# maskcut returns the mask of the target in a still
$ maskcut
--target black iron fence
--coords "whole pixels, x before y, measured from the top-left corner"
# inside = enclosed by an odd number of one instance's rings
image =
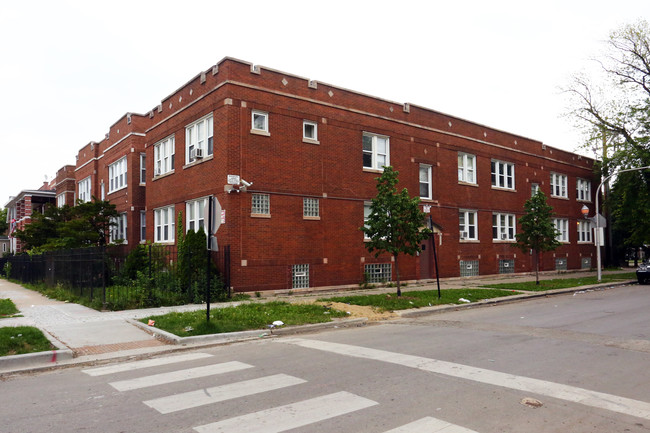
[[[217,251],[210,251],[187,248],[178,249],[174,246],[141,245],[130,251],[124,246],[97,247],[47,252],[39,255],[19,255],[0,258],[0,272],[9,278],[25,283],[42,284],[50,290],[63,290],[97,308],[122,309],[205,302],[208,297],[208,287],[211,301],[216,301],[230,296],[230,247],[226,246]]]

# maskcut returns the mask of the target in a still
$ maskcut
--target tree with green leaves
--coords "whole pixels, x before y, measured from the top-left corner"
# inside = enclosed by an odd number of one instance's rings
[[[388,253],[393,256],[395,265],[397,289],[397,295],[401,297],[399,265],[398,259],[400,254],[414,255],[421,251],[420,243],[429,237],[432,231],[424,225],[424,213],[419,209],[420,198],[411,198],[406,188],[399,193],[396,186],[398,182],[398,172],[393,170],[392,166],[386,166],[381,176],[377,178],[377,196],[373,198],[368,218],[364,227],[360,228],[370,240],[366,243],[366,247],[370,253],[374,252],[376,257],[383,253]]]
[[[552,251],[559,247],[561,244],[557,239],[558,232],[552,220],[553,212],[552,206],[548,205],[546,201],[546,197],[542,191],[538,190],[536,194],[526,201],[524,205],[525,214],[519,219],[520,233],[516,234],[517,246],[525,253],[532,250],[534,254],[536,280],[536,284],[539,284],[539,267],[540,253],[546,251]]]
[[[0,209],[0,235],[6,235],[9,228],[9,224],[7,221],[7,215],[8,211],[5,207],[5,209]]]

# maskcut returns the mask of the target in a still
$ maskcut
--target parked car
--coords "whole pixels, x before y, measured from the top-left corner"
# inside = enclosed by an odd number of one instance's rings
[[[647,282],[645,281],[650,281],[650,262],[644,262],[637,268],[636,273],[639,285],[640,284],[644,284]]]

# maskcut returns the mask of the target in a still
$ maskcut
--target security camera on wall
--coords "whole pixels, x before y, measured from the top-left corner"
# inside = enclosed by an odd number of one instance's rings
[[[251,182],[247,182],[246,180],[242,179],[241,178],[241,182],[244,187],[249,187],[253,185],[253,183]]]

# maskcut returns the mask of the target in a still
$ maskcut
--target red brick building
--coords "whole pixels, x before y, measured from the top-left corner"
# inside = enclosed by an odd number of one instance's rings
[[[56,201],[56,205],[60,207],[65,206],[63,205],[73,206],[75,202],[75,192],[76,186],[75,169],[75,165],[66,165],[59,169],[56,174],[55,181]]]
[[[50,206],[54,206],[56,202],[56,192],[54,189],[54,182],[50,183],[44,182],[43,186],[37,190],[22,190],[17,196],[11,197],[9,201],[4,206],[7,210],[7,221],[9,224],[8,240],[9,244],[9,252],[16,254],[23,252],[23,244],[19,239],[13,236],[14,230],[23,230],[26,225],[30,224],[33,212],[38,212],[42,213]]]
[[[376,258],[365,250],[363,234],[360,230],[382,165],[392,165],[400,174],[399,186],[419,195],[437,231],[420,256],[401,260],[400,271],[404,279],[425,279],[433,277],[431,249],[435,239],[441,277],[532,271],[532,258],[513,246],[518,220],[531,191],[541,187],[555,210],[562,247],[543,256],[542,270],[590,268],[595,260],[590,223],[582,218],[580,209],[593,201],[593,160],[521,137],[421,107],[384,100],[225,57],[212,68],[201,73],[166,98],[147,117],[152,121],[146,130],[146,236],[155,242],[174,243],[177,218],[182,211],[182,223],[186,229],[204,227],[203,210],[209,196],[217,198],[225,219],[217,233],[218,244],[232,246],[232,286],[238,291],[358,284],[367,274],[371,280],[390,279],[395,272],[389,256]]]

